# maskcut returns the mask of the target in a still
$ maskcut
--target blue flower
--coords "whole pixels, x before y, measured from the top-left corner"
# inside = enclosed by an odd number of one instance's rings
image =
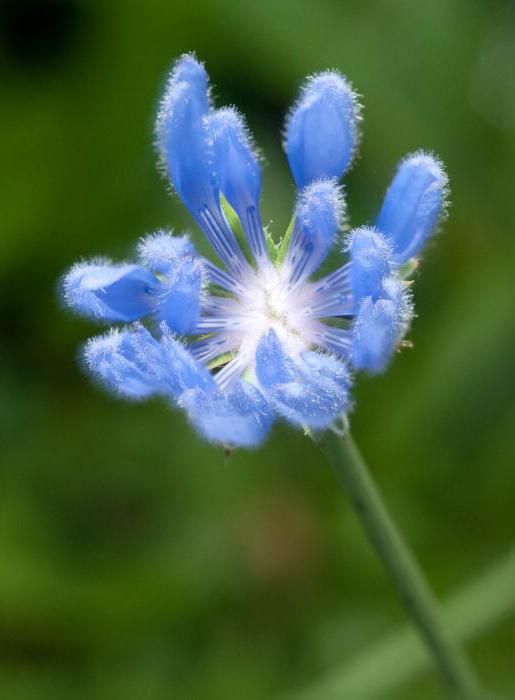
[[[352,230],[341,240],[347,210],[339,180],[351,164],[359,139],[360,107],[350,83],[335,70],[308,78],[287,120],[284,145],[298,191],[292,221],[280,244],[274,244],[260,216],[261,167],[244,119],[234,108],[212,108],[206,71],[193,55],[185,55],[174,65],[161,102],[156,125],[156,141],[160,164],[209,242],[219,262],[200,256],[188,236],[162,231],[144,237],[138,245],[136,262],[115,263],[102,258],[76,264],[63,278],[63,298],[72,309],[95,320],[123,325],[87,342],[83,355],[88,373],[114,393],[135,401],[158,395],[185,411],[193,427],[208,440],[231,447],[254,447],[263,441],[276,418],[305,429],[324,430],[349,410],[352,373],[357,370],[382,372],[407,333],[414,310],[406,277],[440,218],[446,200],[447,180],[440,160],[420,151],[402,160],[374,223]],[[320,267],[335,246],[345,258],[335,271],[321,275]]]

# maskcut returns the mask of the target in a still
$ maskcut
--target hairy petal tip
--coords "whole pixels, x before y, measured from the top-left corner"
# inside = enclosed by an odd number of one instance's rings
[[[298,188],[322,177],[341,177],[350,165],[356,149],[359,138],[358,126],[360,115],[360,110],[356,95],[347,79],[337,71],[326,71],[310,77],[302,87],[300,95],[287,120],[286,129],[285,148],[292,173]]]
[[[384,199],[376,224],[379,230],[388,237],[392,245],[397,264],[400,265],[419,254],[443,212],[448,188],[448,179],[442,163],[434,156],[422,150],[407,157],[401,162]]]
[[[63,295],[66,304],[79,314],[98,320],[110,322],[130,322],[141,318],[152,312],[155,306],[159,282],[153,274],[139,265],[127,264],[113,264],[109,261],[98,259],[87,262],[76,263],[65,276],[62,283]]]

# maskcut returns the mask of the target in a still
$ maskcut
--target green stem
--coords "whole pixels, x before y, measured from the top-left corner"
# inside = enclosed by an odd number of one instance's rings
[[[441,621],[438,604],[420,568],[392,520],[368,471],[366,464],[349,432],[342,436],[337,435],[330,430],[315,439],[347,490],[354,509],[385,568],[389,574],[408,613],[434,658],[450,690],[461,700],[477,700],[484,697],[473,671],[461,649],[448,634]]]

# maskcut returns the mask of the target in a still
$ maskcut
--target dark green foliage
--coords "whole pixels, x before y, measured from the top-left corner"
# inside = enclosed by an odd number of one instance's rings
[[[262,450],[230,456],[195,439],[181,416],[156,403],[132,406],[116,402],[87,383],[74,361],[77,346],[96,329],[61,309],[55,293],[57,277],[77,258],[101,252],[124,258],[141,235],[160,226],[195,227],[155,170],[151,125],[160,86],[172,58],[191,48],[207,63],[220,103],[240,106],[268,159],[264,185],[264,217],[279,234],[288,226],[294,191],[276,134],[303,75],[329,67],[342,70],[364,96],[364,136],[360,158],[346,181],[352,222],[359,225],[373,218],[399,157],[419,147],[437,151],[448,165],[451,185],[450,219],[425,256],[415,292],[418,315],[411,336],[416,348],[402,352],[386,376],[359,381],[353,430],[394,513],[440,594],[445,596],[510,548],[514,537],[515,451],[515,315],[513,311],[515,114],[498,74],[514,75],[514,51],[506,50],[506,27],[515,22],[500,3],[483,1],[378,3],[289,0],[274,2],[134,0],[35,2],[19,0],[2,9],[0,39],[2,185],[0,195],[1,346],[0,351],[0,697],[9,700],[261,700],[306,686],[403,622],[403,614],[328,467],[302,434],[279,427]],[[514,690],[513,658],[515,623],[513,616],[470,648],[480,673],[494,691]],[[440,698],[436,678],[427,676],[395,700]]]

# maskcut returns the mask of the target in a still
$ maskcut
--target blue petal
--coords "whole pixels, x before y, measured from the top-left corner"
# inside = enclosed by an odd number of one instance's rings
[[[392,252],[391,247],[387,239],[377,231],[371,228],[363,227],[354,231],[351,236],[350,249],[351,267],[350,272],[352,293],[355,301],[359,302],[364,298],[370,296],[375,301],[381,294],[383,281],[390,273],[392,269]]]
[[[357,369],[365,369],[372,373],[377,373],[383,371],[392,357],[393,353],[409,328],[413,313],[410,295],[406,288],[398,280],[390,279],[384,283],[383,296],[375,301],[370,297],[363,299],[359,307],[353,328],[352,345],[352,364]]]
[[[212,141],[215,168],[221,190],[231,205],[239,215],[250,206],[258,207],[261,187],[261,171],[251,144],[251,139],[241,115],[233,108],[222,108],[212,112],[206,119],[206,126],[209,137]]]
[[[85,346],[84,357],[87,368],[94,378],[100,381],[108,389],[129,399],[142,399],[162,392],[164,385],[163,364],[160,358],[161,354],[159,343],[140,325],[136,329],[128,330],[113,329],[107,334],[90,339]]]
[[[185,55],[178,62],[172,72],[163,97],[156,124],[156,141],[161,158],[180,197],[192,213],[220,258],[233,271],[240,275],[246,267],[246,262],[234,235],[227,223],[220,208],[220,192],[216,174],[212,165],[213,154],[205,123],[209,108],[207,93],[207,75],[202,65],[191,55]]]
[[[127,264],[111,264],[106,261],[94,261],[74,265],[65,277],[63,283],[64,299],[69,306],[79,313],[89,317],[103,320],[127,322],[139,319],[150,313],[155,305],[159,282],[151,272],[137,265]]]
[[[209,110],[208,97],[208,77],[204,68],[192,55],[184,55],[176,63],[169,78],[161,103],[156,125],[156,140],[161,159],[166,167],[174,187],[183,201],[196,217],[202,206],[214,204],[217,198],[217,189],[209,163],[209,151],[203,121]]]
[[[230,447],[253,447],[262,442],[268,433],[273,422],[273,412],[261,393],[252,385],[245,381],[240,381],[231,387],[227,392],[194,390],[186,391],[182,396],[181,401],[186,410],[193,425],[208,441],[221,444]]]
[[[160,321],[165,321],[172,330],[184,335],[193,331],[199,319],[201,304],[202,276],[202,265],[199,260],[191,258],[183,258],[176,261],[175,265],[169,269],[167,276],[162,279],[162,283],[158,298],[156,310],[156,316]]]
[[[242,116],[233,108],[224,108],[212,112],[206,120],[206,127],[213,145],[214,166],[221,190],[229,203],[238,215],[249,242],[252,254],[256,260],[264,259],[268,255],[259,212],[259,202],[261,186],[261,171],[255,154],[252,147],[251,139]]]
[[[341,191],[335,178],[317,181],[306,187],[299,193],[295,211],[295,225],[285,263],[291,268],[290,277],[291,282],[295,283],[309,276],[315,271],[325,258],[334,242],[338,230],[342,223],[344,212],[344,203]]]
[[[302,359],[309,369],[309,373],[312,379],[317,379],[321,381],[328,380],[346,388],[350,386],[350,376],[346,367],[343,363],[328,355],[310,351],[302,354]]]
[[[256,351],[256,373],[258,380],[274,409],[282,416],[295,425],[317,429],[324,429],[349,408],[349,396],[350,376],[345,366],[332,357],[311,352],[305,353],[297,363],[285,355],[274,331],[270,330],[261,340]],[[275,364],[275,368],[270,369],[269,364]]]
[[[309,78],[302,88],[299,100],[294,106],[287,121],[285,147],[290,167],[298,189],[317,179],[331,177],[340,178],[350,165],[358,142],[359,107],[356,96],[347,80],[339,72],[327,71]]]
[[[193,258],[198,256],[194,247],[187,235],[179,236],[175,236],[170,232],[160,230],[153,234],[148,235],[142,238],[138,246],[138,255],[142,265],[158,273],[166,274],[172,268],[176,265],[178,260],[184,257],[188,257]]]
[[[213,390],[216,385],[210,372],[194,358],[190,351],[172,335],[164,322],[161,326],[162,337],[160,343],[162,351],[163,364],[166,380],[166,392],[178,399],[184,391],[191,389],[199,389],[207,391]]]
[[[436,224],[441,213],[446,197],[448,180],[440,161],[428,153],[418,152],[402,161],[384,199],[382,208],[377,219],[377,227],[391,240],[397,264],[401,264],[419,253]]]
[[[163,323],[162,328],[162,338],[158,341],[140,324],[135,324],[131,329],[113,330],[107,334],[92,339],[86,344],[84,355],[87,367],[90,373],[110,390],[127,398],[139,399],[158,394],[176,398],[186,390],[194,388],[211,389],[215,386],[213,378],[207,370],[195,360],[185,347],[174,338]]]
[[[261,340],[258,345],[256,351],[256,370],[259,382],[263,388],[268,389],[273,387],[278,384],[282,384],[295,380],[297,374],[293,360],[285,354],[280,342],[275,331],[272,328]]]

